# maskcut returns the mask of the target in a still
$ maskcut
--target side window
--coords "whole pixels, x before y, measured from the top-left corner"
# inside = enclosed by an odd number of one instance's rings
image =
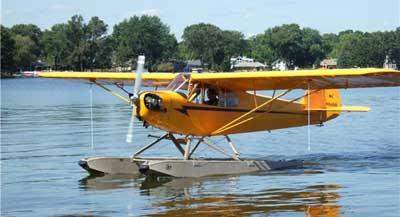
[[[193,103],[202,103],[203,93],[204,92],[200,89],[196,89],[196,90],[192,92],[190,96],[189,101]]]
[[[239,99],[235,93],[231,91],[227,91],[222,89],[210,88],[200,88],[195,90],[191,93],[189,97],[189,101],[193,103],[199,103],[209,105],[219,106],[226,107],[234,107],[238,105],[239,105]]]
[[[219,96],[219,105],[226,107],[234,107],[238,105],[239,104],[239,100],[237,96],[236,96],[234,92],[228,91],[224,92],[222,90]]]

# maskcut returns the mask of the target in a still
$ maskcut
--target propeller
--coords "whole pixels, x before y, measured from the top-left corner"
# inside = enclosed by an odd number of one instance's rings
[[[132,112],[128,130],[126,137],[126,142],[128,143],[132,143],[133,133],[135,114],[135,110],[139,103],[139,93],[141,88],[142,78],[142,74],[144,66],[145,60],[145,56],[142,55],[138,57],[137,65],[135,82],[134,87],[134,92],[132,97],[131,95],[132,107]]]

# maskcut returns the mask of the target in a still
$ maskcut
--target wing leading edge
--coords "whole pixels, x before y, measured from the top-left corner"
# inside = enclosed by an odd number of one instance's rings
[[[323,70],[276,71],[244,72],[208,73],[191,73],[191,81],[228,89],[237,90],[266,90],[289,89],[324,89],[349,88],[378,87],[400,86],[400,71],[396,70],[369,68],[363,69],[345,69]],[[43,72],[38,75],[45,78],[72,79],[90,80],[105,84],[113,84],[117,83],[125,85],[133,85],[136,75],[135,73],[78,72]],[[143,73],[143,81],[145,86],[165,86],[174,79],[177,73]]]
[[[102,72],[40,72],[39,77],[47,78],[64,79],[74,79],[88,81],[95,81],[102,84],[113,84],[117,83],[123,85],[133,85],[136,77],[136,73],[124,73]],[[174,73],[143,73],[142,78],[144,86],[166,86],[169,82],[175,78],[176,74]]]
[[[264,90],[287,89],[315,89],[357,88],[368,87],[377,87],[400,86],[400,71],[396,70],[368,68],[364,69],[346,69],[324,70],[310,70],[288,71],[241,72],[237,73],[212,73],[192,74],[191,79],[198,82],[230,89],[239,90]]]

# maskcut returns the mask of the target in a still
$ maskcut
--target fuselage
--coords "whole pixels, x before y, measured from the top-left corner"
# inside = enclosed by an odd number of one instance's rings
[[[302,126],[309,124],[320,124],[339,115],[337,112],[315,111],[308,112],[306,103],[299,101],[291,101],[280,99],[271,100],[271,97],[261,96],[238,91],[231,91],[227,94],[219,94],[220,103],[217,105],[206,105],[203,100],[190,99],[185,94],[169,90],[165,91],[147,91],[140,94],[139,106],[137,108],[136,115],[154,127],[174,133],[197,136],[205,136],[224,135],[249,132],[279,129]],[[228,128],[220,132],[220,129],[241,116],[245,116],[237,121]],[[272,101],[262,107],[251,112],[253,109],[267,101]]]

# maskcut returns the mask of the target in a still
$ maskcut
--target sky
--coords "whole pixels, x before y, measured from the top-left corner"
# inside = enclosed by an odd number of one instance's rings
[[[333,0],[329,1],[319,0],[254,0],[248,1],[206,0],[84,0],[1,0],[1,24],[10,27],[15,24],[30,23],[37,25],[43,30],[48,29],[53,25],[59,23],[65,23],[75,14],[81,14],[86,22],[93,16],[97,16],[103,20],[109,25],[110,34],[114,25],[134,15],[150,15],[159,16],[163,22],[169,26],[172,32],[180,40],[186,26],[202,22],[214,24],[224,30],[235,30],[240,31],[247,37],[263,32],[269,28],[283,24],[296,23],[303,27],[310,27],[318,30],[322,33],[337,33],[341,31],[350,29],[370,32],[379,31],[393,30],[400,26],[400,0]]]

